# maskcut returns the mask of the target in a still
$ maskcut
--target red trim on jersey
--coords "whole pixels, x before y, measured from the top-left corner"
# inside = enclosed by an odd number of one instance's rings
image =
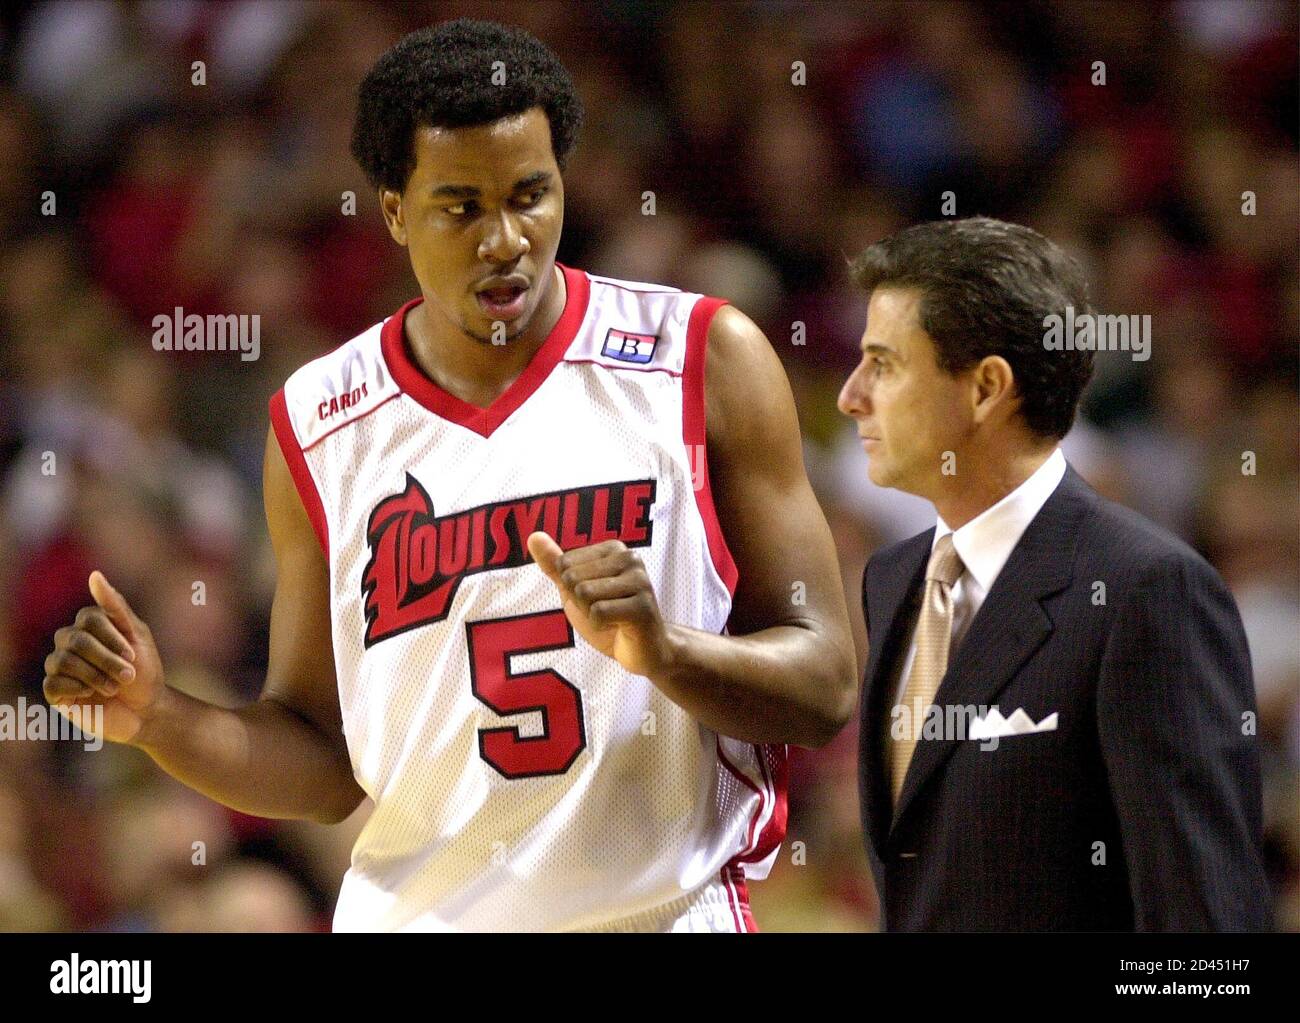
[[[737,932],[743,932],[745,928],[742,922],[739,907],[739,900],[729,880],[728,866],[724,865],[720,872],[720,880],[727,898],[728,906],[731,912]]]
[[[306,512],[328,562],[329,554],[328,526],[323,505],[290,420],[283,387],[270,398],[270,416],[274,432]]]
[[[721,875],[738,928],[750,932],[757,932],[758,928],[751,912],[743,864],[763,861],[778,847],[785,837],[788,816],[787,797],[788,768],[787,747],[781,745],[773,778],[769,776],[763,755],[763,748],[753,743],[763,781],[762,788],[732,764],[723,751],[719,736],[716,740],[718,759],[735,778],[759,796],[757,807],[750,820],[744,847],[723,866]],[[767,806],[769,787],[774,799],[772,814],[758,837],[754,834],[758,821],[762,819]]]
[[[760,862],[779,846],[785,837],[788,815],[787,787],[788,783],[788,746],[769,743],[769,748],[777,750],[776,765],[773,776],[769,777],[763,752],[764,747],[754,745],[762,777],[774,796],[775,802],[771,816],[761,833],[754,851],[743,858],[742,862]]]
[[[745,845],[727,865],[731,866],[749,860],[749,852],[756,847],[754,832],[758,821],[763,815],[766,804],[766,794],[751,779],[732,764],[723,751],[719,738],[715,737],[718,757],[720,761],[733,776],[760,797],[756,811],[751,818],[746,835]]]
[[[487,408],[472,405],[442,389],[427,376],[411,358],[405,336],[404,321],[406,313],[424,299],[419,297],[406,303],[385,322],[381,330],[381,347],[384,359],[399,387],[435,415],[473,431],[484,437],[489,436],[538,389],[569,348],[586,314],[590,292],[590,283],[585,273],[556,263],[563,273],[566,291],[564,309],[551,331],[518,378]]]
[[[707,461],[705,385],[707,336],[714,314],[727,300],[713,297],[702,297],[695,302],[688,320],[683,378],[683,436],[693,468],[699,475],[700,487],[695,492],[697,507],[704,525],[709,549],[716,570],[730,594],[734,595],[739,573],[717,518],[709,481]],[[694,465],[695,451],[699,451],[698,466]]]
[[[759,929],[752,913],[743,869],[729,864],[721,869],[722,882],[728,895],[728,900],[739,932],[748,933],[758,933]]]

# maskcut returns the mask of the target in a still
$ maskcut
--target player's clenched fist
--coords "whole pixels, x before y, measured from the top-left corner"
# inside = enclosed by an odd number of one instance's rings
[[[596,649],[618,661],[627,671],[653,678],[667,665],[671,643],[649,577],[639,557],[620,541],[613,540],[564,552],[548,534],[534,531],[527,539],[529,554],[558,588],[566,616],[577,632]]]
[[[96,605],[84,607],[78,612],[73,625],[59,629],[54,635],[55,649],[45,660],[44,696],[56,708],[103,705],[103,739],[113,742],[128,743],[136,736],[163,689],[163,674],[158,652],[148,627],[99,571],[91,573],[88,586]],[[90,722],[91,715],[81,715],[84,722]]]

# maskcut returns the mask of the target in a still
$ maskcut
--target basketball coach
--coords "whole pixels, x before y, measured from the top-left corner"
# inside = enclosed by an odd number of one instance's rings
[[[916,225],[867,248],[853,264],[854,279],[870,295],[860,363],[841,389],[838,408],[857,422],[873,483],[921,496],[936,506],[937,526],[874,554],[864,572],[861,597],[871,646],[861,702],[859,777],[862,824],[888,931],[1202,931],[1267,929],[1269,899],[1261,859],[1261,789],[1251,666],[1239,613],[1222,579],[1195,551],[1141,516],[1101,497],[1068,465],[1059,447],[1092,371],[1094,340],[1051,339],[1051,316],[1092,316],[1081,268],[1057,246],[1028,228],[983,217]]]

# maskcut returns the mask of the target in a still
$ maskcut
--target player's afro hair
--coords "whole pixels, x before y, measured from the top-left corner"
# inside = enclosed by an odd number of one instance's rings
[[[360,85],[350,150],[373,187],[403,191],[415,164],[413,137],[418,126],[456,128],[490,123],[540,105],[549,119],[553,153],[561,170],[577,138],[582,116],[581,104],[570,76],[555,54],[531,34],[519,28],[486,21],[458,19],[409,33],[377,61]],[[494,84],[493,73],[495,69],[504,73],[504,84]]]

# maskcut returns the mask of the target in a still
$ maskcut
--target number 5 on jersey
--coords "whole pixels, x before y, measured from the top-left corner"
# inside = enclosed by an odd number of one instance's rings
[[[517,726],[479,729],[480,756],[504,777],[511,779],[563,774],[587,746],[581,692],[571,682],[550,668],[516,674],[510,667],[510,657],[575,646],[572,628],[563,610],[535,613],[466,623],[472,690],[476,698],[502,717],[537,711],[542,714],[543,734],[533,737],[522,737]]]

